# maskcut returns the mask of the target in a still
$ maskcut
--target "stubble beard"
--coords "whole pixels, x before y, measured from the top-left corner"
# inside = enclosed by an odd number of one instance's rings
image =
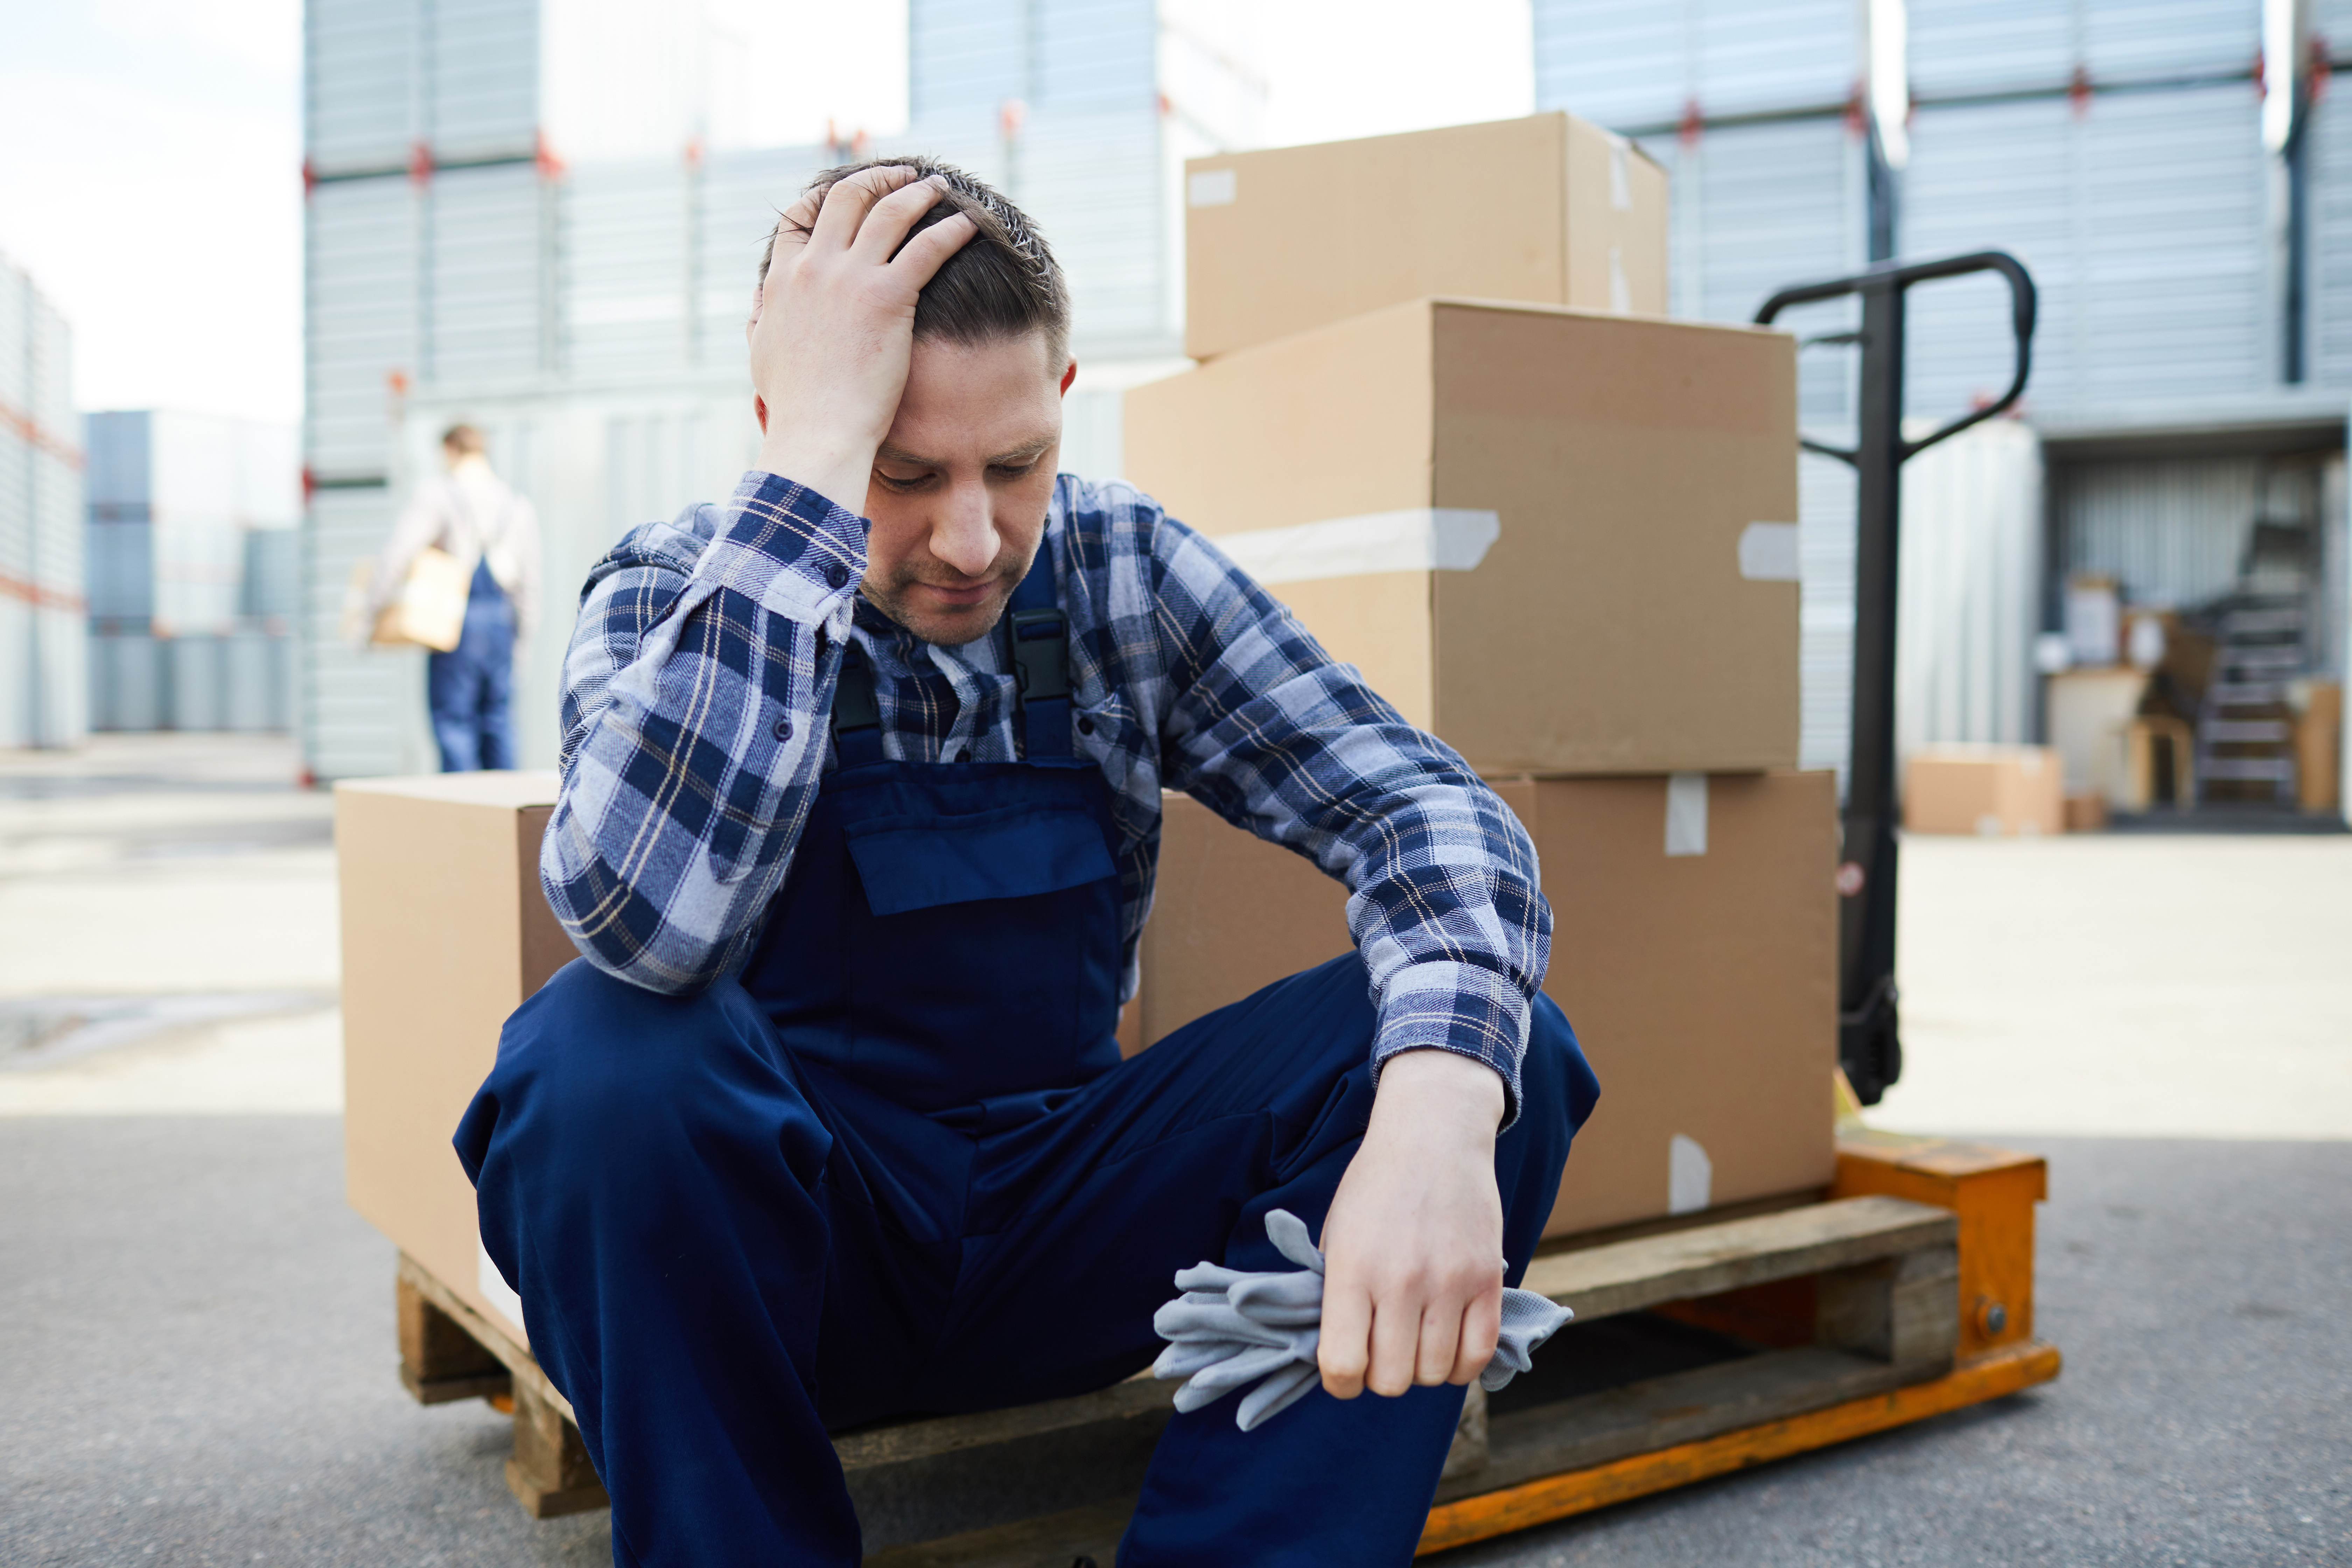
[[[987,574],[992,589],[986,598],[971,606],[950,610],[919,608],[911,591],[925,581],[924,574],[918,568],[903,568],[884,584],[868,578],[860,590],[884,615],[923,642],[948,647],[964,647],[991,634],[1000,623],[1023,570],[1023,562],[1008,555],[1001,555]]]

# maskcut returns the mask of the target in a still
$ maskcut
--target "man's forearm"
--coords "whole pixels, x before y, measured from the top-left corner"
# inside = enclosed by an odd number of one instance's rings
[[[845,636],[849,602],[863,564],[864,522],[822,498],[772,475],[752,473],[730,504],[724,523],[682,579],[659,563],[616,573],[599,580],[583,609],[565,668],[570,723],[563,784],[541,847],[541,879],[552,910],[584,956],[609,973],[660,993],[696,991],[728,970],[782,877],[828,752],[825,722],[839,654],[819,655],[824,629]]]

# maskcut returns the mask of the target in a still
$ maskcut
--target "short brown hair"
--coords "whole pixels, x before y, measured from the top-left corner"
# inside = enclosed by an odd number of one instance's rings
[[[467,455],[477,455],[484,453],[487,446],[485,438],[479,430],[470,424],[459,423],[449,426],[442,436],[442,445],[447,450]]]
[[[1042,331],[1051,357],[1058,361],[1066,346],[1072,312],[1066,279],[1046,241],[1029,217],[997,191],[968,173],[927,155],[903,155],[844,165],[820,173],[804,189],[819,200],[840,180],[873,167],[901,166],[940,181],[943,194],[909,231],[909,236],[960,212],[972,218],[978,232],[946,260],[920,291],[917,304],[914,335],[972,345]],[[764,283],[776,237],[789,225],[803,234],[808,230],[787,216],[780,219],[761,254],[758,278]]]

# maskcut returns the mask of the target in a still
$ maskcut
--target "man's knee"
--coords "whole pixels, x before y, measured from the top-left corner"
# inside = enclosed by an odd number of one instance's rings
[[[497,1062],[458,1135],[462,1155],[471,1131],[484,1153],[492,1129],[502,1126],[509,1134],[556,1136],[570,1148],[594,1151],[597,1167],[651,1174],[667,1158],[688,1153],[743,1095],[745,1083],[779,1079],[774,1046],[739,986],[729,981],[692,995],[662,995],[625,983],[577,960],[561,969],[509,1019],[501,1033]]]

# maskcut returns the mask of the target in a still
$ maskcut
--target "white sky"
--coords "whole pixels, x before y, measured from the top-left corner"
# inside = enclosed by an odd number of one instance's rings
[[[0,249],[26,269],[73,325],[77,403],[84,409],[165,406],[290,421],[301,408],[300,0],[0,0]],[[1265,140],[1274,145],[1520,115],[1533,105],[1528,0],[1455,0],[1442,8],[1407,0],[1259,0],[1247,6],[1249,50],[1269,83]],[[839,0],[716,0],[719,22],[767,21],[803,48],[843,28]],[[903,110],[903,86],[880,79],[864,88],[873,105],[843,105],[843,123],[886,123]],[[806,140],[796,126],[759,124],[761,139]]]

